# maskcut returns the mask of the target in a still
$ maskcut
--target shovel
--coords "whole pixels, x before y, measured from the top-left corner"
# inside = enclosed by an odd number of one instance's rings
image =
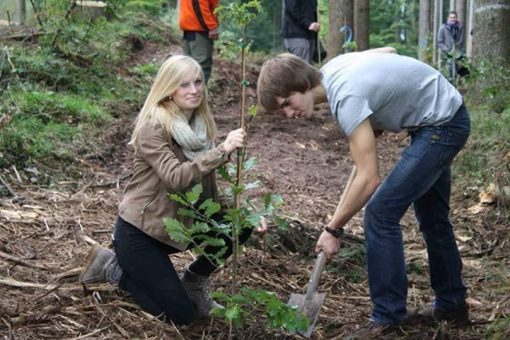
[[[309,281],[307,287],[305,295],[299,294],[291,294],[288,305],[296,307],[309,319],[309,326],[306,332],[300,332],[301,335],[307,338],[311,336],[315,324],[318,318],[320,310],[325,298],[325,293],[317,293],[317,289],[319,280],[327,259],[325,254],[321,251],[316,258],[313,270]],[[346,195],[350,188],[356,174],[356,167],[354,166],[351,173],[338,206],[342,206]]]
[[[305,333],[300,332],[300,334],[308,338],[311,334],[319,314],[320,309],[325,299],[325,293],[317,293],[317,287],[324,266],[326,261],[326,255],[322,252],[320,252],[317,257],[311,277],[308,283],[305,295],[299,294],[291,294],[288,305],[297,307],[309,320],[309,327]]]

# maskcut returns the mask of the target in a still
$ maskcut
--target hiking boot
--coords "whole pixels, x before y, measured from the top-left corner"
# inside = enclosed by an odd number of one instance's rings
[[[104,283],[118,284],[123,272],[122,268],[119,265],[115,253],[97,244],[95,244],[87,256],[87,263],[78,280],[83,284]]]
[[[224,308],[223,306],[214,301],[207,291],[207,286],[209,282],[209,278],[205,276],[199,275],[191,272],[187,267],[181,279],[182,283],[186,290],[195,308],[198,315],[203,317],[204,316],[208,316],[211,309],[214,308]]]
[[[348,337],[350,339],[377,339],[395,330],[395,326],[391,325],[380,324],[373,321],[369,321],[368,323],[360,327],[361,328]]]
[[[468,304],[463,304],[456,307],[449,309],[433,308],[429,308],[425,310],[419,311],[418,314],[424,318],[432,320],[436,322],[442,322],[444,321],[456,325],[465,325],[470,323],[469,317]]]

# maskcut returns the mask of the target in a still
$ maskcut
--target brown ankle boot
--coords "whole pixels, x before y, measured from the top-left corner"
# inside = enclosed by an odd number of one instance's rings
[[[112,284],[118,284],[123,273],[122,269],[118,264],[115,253],[97,244],[95,244],[87,256],[87,263],[78,280],[83,284],[104,283],[108,282]]]
[[[223,306],[214,301],[214,300],[209,294],[207,290],[207,286],[209,282],[209,278],[205,276],[199,275],[192,272],[187,268],[182,276],[181,281],[187,292],[190,299],[194,305],[199,316],[208,316],[211,309],[216,307],[217,308],[224,308]]]

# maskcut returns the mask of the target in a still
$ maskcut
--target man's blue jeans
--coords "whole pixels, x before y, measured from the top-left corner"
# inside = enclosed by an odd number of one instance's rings
[[[403,320],[406,314],[407,282],[402,233],[399,221],[412,203],[416,217],[427,247],[431,285],[435,293],[435,308],[448,309],[465,303],[466,289],[461,279],[462,264],[449,217],[449,205],[451,182],[450,166],[454,158],[467,141],[470,130],[470,119],[466,109],[463,104],[450,122],[440,126],[423,127],[411,132],[411,144],[403,151],[399,160],[366,205],[364,219],[369,287],[373,306],[372,321],[381,324],[395,324]]]

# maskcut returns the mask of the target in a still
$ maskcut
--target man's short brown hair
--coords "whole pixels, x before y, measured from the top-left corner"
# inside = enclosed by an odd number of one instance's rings
[[[290,53],[282,53],[264,62],[259,75],[257,87],[258,101],[260,106],[266,111],[271,112],[278,110],[280,107],[275,97],[287,98],[294,92],[304,93],[320,84],[322,75],[318,69],[308,64],[300,58]]]

